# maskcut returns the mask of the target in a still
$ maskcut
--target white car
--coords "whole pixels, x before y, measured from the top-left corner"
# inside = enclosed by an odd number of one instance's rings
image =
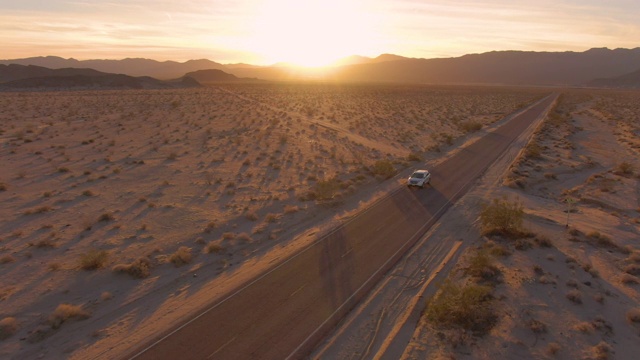
[[[410,186],[425,187],[423,186],[430,183],[430,181],[431,175],[428,170],[417,170],[413,172],[413,174],[408,178],[407,182],[407,186],[412,187]]]

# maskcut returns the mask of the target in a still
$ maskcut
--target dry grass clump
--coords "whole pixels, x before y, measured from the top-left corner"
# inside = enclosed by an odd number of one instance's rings
[[[78,320],[82,320],[86,319],[90,317],[90,313],[81,308],[82,306],[63,303],[59,305],[49,317],[48,322],[53,329],[57,329],[66,321],[75,319]]]
[[[626,317],[629,322],[636,323],[640,323],[640,308],[634,308],[627,311],[626,316]]]
[[[561,345],[556,342],[552,342],[548,344],[545,350],[545,352],[548,356],[552,356],[557,354],[561,349]]]
[[[620,247],[607,236],[597,231],[592,231],[587,235],[590,239],[595,241],[595,243],[599,246],[614,248],[618,248]]]
[[[597,360],[604,360],[609,359],[610,355],[611,355],[613,350],[611,346],[607,343],[603,341],[602,341],[590,349],[591,355],[592,353],[592,358],[593,358]]]
[[[634,174],[634,167],[631,163],[627,162],[622,162],[617,165],[614,171],[615,174],[625,176],[630,176]]]
[[[491,287],[474,284],[459,286],[448,281],[442,285],[437,294],[428,302],[424,315],[429,322],[436,326],[445,328],[458,327],[470,331],[479,336],[486,334],[496,323],[497,317],[492,305],[493,296]]]
[[[488,251],[484,250],[481,250],[474,253],[469,259],[469,264],[464,271],[465,274],[473,277],[479,280],[490,281],[496,281],[501,272],[495,263],[494,259],[489,255]]]
[[[7,264],[12,263],[16,261],[14,257],[10,255],[5,255],[1,257],[0,258],[0,264]]]
[[[576,289],[571,289],[573,290],[568,291],[566,295],[566,298],[572,302],[576,304],[582,304],[582,300],[580,291]]]
[[[0,182],[0,191],[6,191],[8,187],[6,183]]]
[[[135,278],[141,279],[150,276],[150,272],[152,264],[150,260],[146,257],[141,257],[128,264],[118,264],[113,267],[112,271],[119,273],[125,273],[130,275]]]
[[[463,132],[468,133],[479,131],[484,126],[480,122],[472,120],[467,120],[469,121],[462,122],[458,124],[459,127]]]
[[[287,214],[295,213],[299,211],[300,210],[299,206],[295,205],[285,205],[284,209],[284,213]]]
[[[106,212],[99,216],[98,221],[105,222],[116,220],[113,214],[109,212]]]
[[[217,254],[223,252],[225,249],[225,247],[220,244],[216,242],[212,242],[208,244],[205,249],[206,253],[212,253]]]
[[[480,218],[483,234],[488,235],[504,235],[512,238],[522,236],[523,232],[522,227],[524,212],[522,203],[517,201],[511,202],[505,197],[500,198],[496,198],[489,204],[485,204],[482,209],[480,214]]]
[[[169,261],[175,265],[176,266],[181,266],[190,263],[192,259],[191,248],[184,246],[182,246],[174,253],[169,257]]]
[[[18,331],[19,327],[18,321],[13,317],[6,317],[1,320],[0,321],[0,340],[3,340],[8,338],[15,334]]]
[[[104,250],[91,249],[87,252],[80,255],[79,264],[81,269],[86,270],[95,270],[104,267],[108,259],[108,252]]]
[[[210,233],[214,230],[216,226],[215,222],[212,221],[208,223],[203,231],[206,233]]]
[[[374,163],[371,168],[371,172],[375,175],[380,177],[384,179],[388,179],[396,174],[396,170],[391,161],[386,159],[382,160],[379,160]]]

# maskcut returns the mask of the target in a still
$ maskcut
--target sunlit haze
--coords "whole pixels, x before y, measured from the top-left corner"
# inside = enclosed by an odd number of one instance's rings
[[[632,48],[640,46],[640,9],[637,0],[594,1],[576,0],[553,1],[463,0],[458,1],[382,0],[240,0],[185,0],[181,1],[121,0],[100,1],[94,0],[0,0],[0,58],[7,59],[50,55],[80,59],[116,59],[135,57],[182,61],[205,58],[222,63],[245,63],[267,65],[283,62],[306,66],[320,66],[351,55],[376,56],[385,53],[422,58],[451,57],[497,50],[560,51],[583,51],[593,47]]]

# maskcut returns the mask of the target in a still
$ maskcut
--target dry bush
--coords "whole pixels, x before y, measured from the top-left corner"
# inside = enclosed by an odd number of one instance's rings
[[[561,345],[556,342],[552,342],[548,344],[545,350],[545,352],[548,356],[552,356],[557,354],[561,349]]]
[[[210,233],[214,230],[216,226],[215,222],[211,221],[206,226],[203,231],[206,233]]]
[[[607,343],[603,341],[602,341],[590,349],[594,359],[599,360],[604,360],[609,359],[609,357],[612,353],[613,350],[611,346]]]
[[[236,234],[232,232],[224,232],[222,235],[222,239],[225,240],[233,240],[236,236]]]
[[[372,173],[385,179],[390,178],[396,174],[396,170],[391,161],[386,159],[384,160],[379,160],[374,163],[371,170]]]
[[[6,183],[0,183],[0,191],[6,191],[8,187]]]
[[[213,253],[217,254],[223,252],[225,249],[225,247],[224,247],[218,243],[214,242],[207,244],[205,251],[207,252],[205,253]]]
[[[125,273],[130,275],[135,278],[141,279],[150,276],[150,272],[152,264],[150,260],[145,257],[141,257],[128,264],[118,264],[113,267],[112,271],[119,273]]]
[[[485,204],[482,209],[480,215],[482,230],[485,235],[496,234],[500,234],[513,237],[522,235],[522,225],[524,214],[522,203],[517,201],[511,202],[505,197],[501,198],[496,198],[489,204]]]
[[[6,317],[1,320],[0,321],[0,340],[3,340],[8,338],[15,334],[18,331],[19,327],[18,321],[13,317]]]
[[[243,241],[247,242],[251,242],[252,240],[251,236],[247,233],[245,232],[241,232],[243,233],[238,234],[237,239]]]
[[[544,248],[549,248],[553,247],[553,244],[549,238],[543,235],[537,235],[534,239],[534,241],[539,247]]]
[[[308,197],[311,199],[324,200],[328,200],[333,198],[336,194],[340,188],[340,184],[338,180],[334,178],[326,180],[319,181],[315,184],[313,192],[312,190]]]
[[[95,270],[104,267],[108,259],[108,252],[104,250],[91,249],[87,252],[80,255],[79,264],[81,269],[86,270]]]
[[[615,174],[625,176],[630,176],[634,174],[634,167],[631,163],[627,162],[622,162],[617,165],[614,171]]]
[[[255,211],[250,211],[245,214],[245,218],[250,221],[256,221],[258,218],[257,213],[256,215]]]
[[[494,260],[489,254],[486,250],[481,250],[474,253],[468,260],[469,264],[467,268],[464,271],[465,274],[473,277],[480,280],[496,280],[497,276],[501,273],[499,269],[495,264]]]
[[[530,319],[527,323],[527,327],[533,332],[537,334],[547,333],[547,325],[538,320],[534,319]]]
[[[441,287],[436,295],[428,302],[424,315],[428,320],[437,327],[459,327],[471,331],[477,335],[484,335],[496,324],[497,316],[492,305],[492,291],[490,287],[476,284],[469,284],[462,287],[447,281]]]
[[[462,122],[458,124],[460,130],[466,133],[469,133],[479,131],[484,126],[480,122],[472,120],[467,120],[469,121]]]
[[[625,273],[636,276],[640,275],[640,264],[634,263],[633,263],[625,266],[623,270],[624,270]]]
[[[284,213],[287,214],[295,213],[299,211],[300,210],[299,206],[295,205],[285,205],[284,209]]]
[[[0,258],[0,264],[7,264],[12,263],[16,261],[14,257],[10,255],[5,255],[1,257]]]
[[[627,311],[626,316],[626,317],[629,322],[636,323],[640,323],[640,308],[634,308]]]
[[[573,290],[568,291],[566,295],[566,298],[576,304],[582,304],[582,300],[580,291],[576,289],[571,289]]]
[[[191,248],[189,248],[185,246],[181,246],[176,252],[170,255],[169,260],[172,263],[176,266],[181,266],[190,263],[192,259]]]
[[[109,212],[106,212],[99,216],[98,221],[105,222],[116,220],[113,214]]]
[[[72,319],[81,320],[86,319],[90,317],[90,313],[82,309],[82,306],[63,303],[56,308],[53,313],[49,315],[48,322],[53,329],[57,329],[65,322]]]
[[[595,241],[598,246],[608,247],[612,248],[616,248],[620,247],[607,236],[597,231],[593,231],[588,234],[589,238]]]

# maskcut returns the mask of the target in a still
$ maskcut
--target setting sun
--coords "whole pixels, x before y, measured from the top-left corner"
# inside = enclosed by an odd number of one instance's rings
[[[250,47],[263,54],[266,62],[286,62],[302,66],[321,66],[326,65],[340,58],[357,53],[366,53],[368,48],[372,47],[375,30],[373,18],[357,3],[338,0],[302,2],[293,0],[272,0],[264,3],[254,23],[254,35],[251,40]]]

